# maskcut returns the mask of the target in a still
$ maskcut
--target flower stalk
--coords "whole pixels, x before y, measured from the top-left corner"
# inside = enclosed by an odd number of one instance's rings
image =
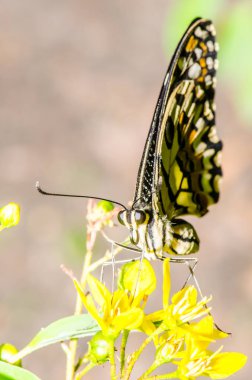
[[[93,253],[93,249],[96,239],[97,233],[93,228],[92,230],[89,225],[87,230],[86,249],[86,253],[84,259],[80,283],[84,289],[85,287],[86,281],[89,267],[92,259]],[[69,344],[69,352],[67,355],[66,379],[67,380],[71,380],[74,378],[75,368],[76,355],[78,344],[78,339],[72,339]],[[75,315],[80,315],[82,311],[83,307],[81,299],[78,293],[77,295],[74,314]],[[87,367],[89,371],[93,366]],[[87,372],[82,371],[83,375]],[[81,378],[75,380],[82,379]]]
[[[129,335],[129,330],[123,330],[122,335],[121,347],[120,354],[120,371],[121,375],[122,375],[125,365],[125,352],[128,339]]]

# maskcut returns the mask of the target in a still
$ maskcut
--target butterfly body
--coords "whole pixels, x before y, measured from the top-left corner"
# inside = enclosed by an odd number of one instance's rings
[[[159,96],[139,168],[135,193],[132,209],[119,212],[119,221],[129,229],[132,243],[143,251],[147,258],[163,258],[165,253],[183,255],[194,253],[199,249],[199,240],[197,234],[192,225],[180,218],[181,215],[189,215],[202,216],[206,214],[209,206],[217,202],[219,197],[219,184],[222,174],[220,163],[222,144],[216,133],[214,96],[216,84],[217,54],[218,47],[215,41],[215,31],[211,21],[203,19],[196,19],[190,25],[178,45],[167,71]]]
[[[196,232],[192,225],[181,219],[177,219],[172,222],[165,216],[160,216],[156,213],[151,211],[137,210],[129,210],[125,211],[121,211],[118,216],[120,223],[126,226],[130,231],[130,237],[131,243],[137,247],[143,252],[145,257],[149,259],[162,259],[165,257],[164,253],[180,255],[185,255],[197,252],[199,245],[199,240]],[[138,218],[140,214],[142,218]]]

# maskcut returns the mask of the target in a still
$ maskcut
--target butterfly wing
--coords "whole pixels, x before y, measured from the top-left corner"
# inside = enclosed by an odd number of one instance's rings
[[[219,193],[219,181],[222,175],[220,165],[220,152],[223,146],[216,134],[215,120],[214,91],[216,79],[217,54],[214,28],[210,20],[196,19],[189,27],[179,43],[167,72],[159,97],[144,151],[139,171],[135,196],[135,202],[145,208],[154,208],[160,215],[167,215],[170,220],[180,215],[187,214],[202,216],[207,212],[208,206],[218,201]]]

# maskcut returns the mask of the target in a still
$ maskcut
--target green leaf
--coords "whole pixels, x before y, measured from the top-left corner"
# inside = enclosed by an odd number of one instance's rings
[[[24,369],[7,363],[0,361],[0,379],[3,380],[40,380],[37,376],[30,372]]]
[[[41,330],[32,340],[32,341],[17,354],[12,357],[12,362],[16,362],[17,360],[22,358],[30,354],[34,351],[52,344],[61,342],[67,340],[81,338],[89,336],[92,336],[97,333],[100,329],[96,322],[94,321],[92,317],[87,314],[81,314],[83,315],[65,317],[65,318],[56,321]]]

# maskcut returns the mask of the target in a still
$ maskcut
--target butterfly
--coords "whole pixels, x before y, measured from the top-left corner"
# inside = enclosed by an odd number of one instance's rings
[[[131,208],[120,211],[118,215],[118,221],[130,230],[130,239],[132,244],[143,252],[144,256],[149,259],[156,258],[163,259],[165,254],[186,255],[197,252],[199,248],[199,238],[193,226],[181,218],[182,215],[193,215],[201,217],[206,214],[209,206],[217,202],[219,198],[219,184],[222,176],[221,163],[221,157],[222,143],[217,136],[215,122],[215,108],[214,99],[216,83],[217,57],[218,46],[215,40],[215,30],[211,20],[197,18],[191,23],[181,39],[174,53],[163,82],[144,149],[138,173],[134,200]]]

